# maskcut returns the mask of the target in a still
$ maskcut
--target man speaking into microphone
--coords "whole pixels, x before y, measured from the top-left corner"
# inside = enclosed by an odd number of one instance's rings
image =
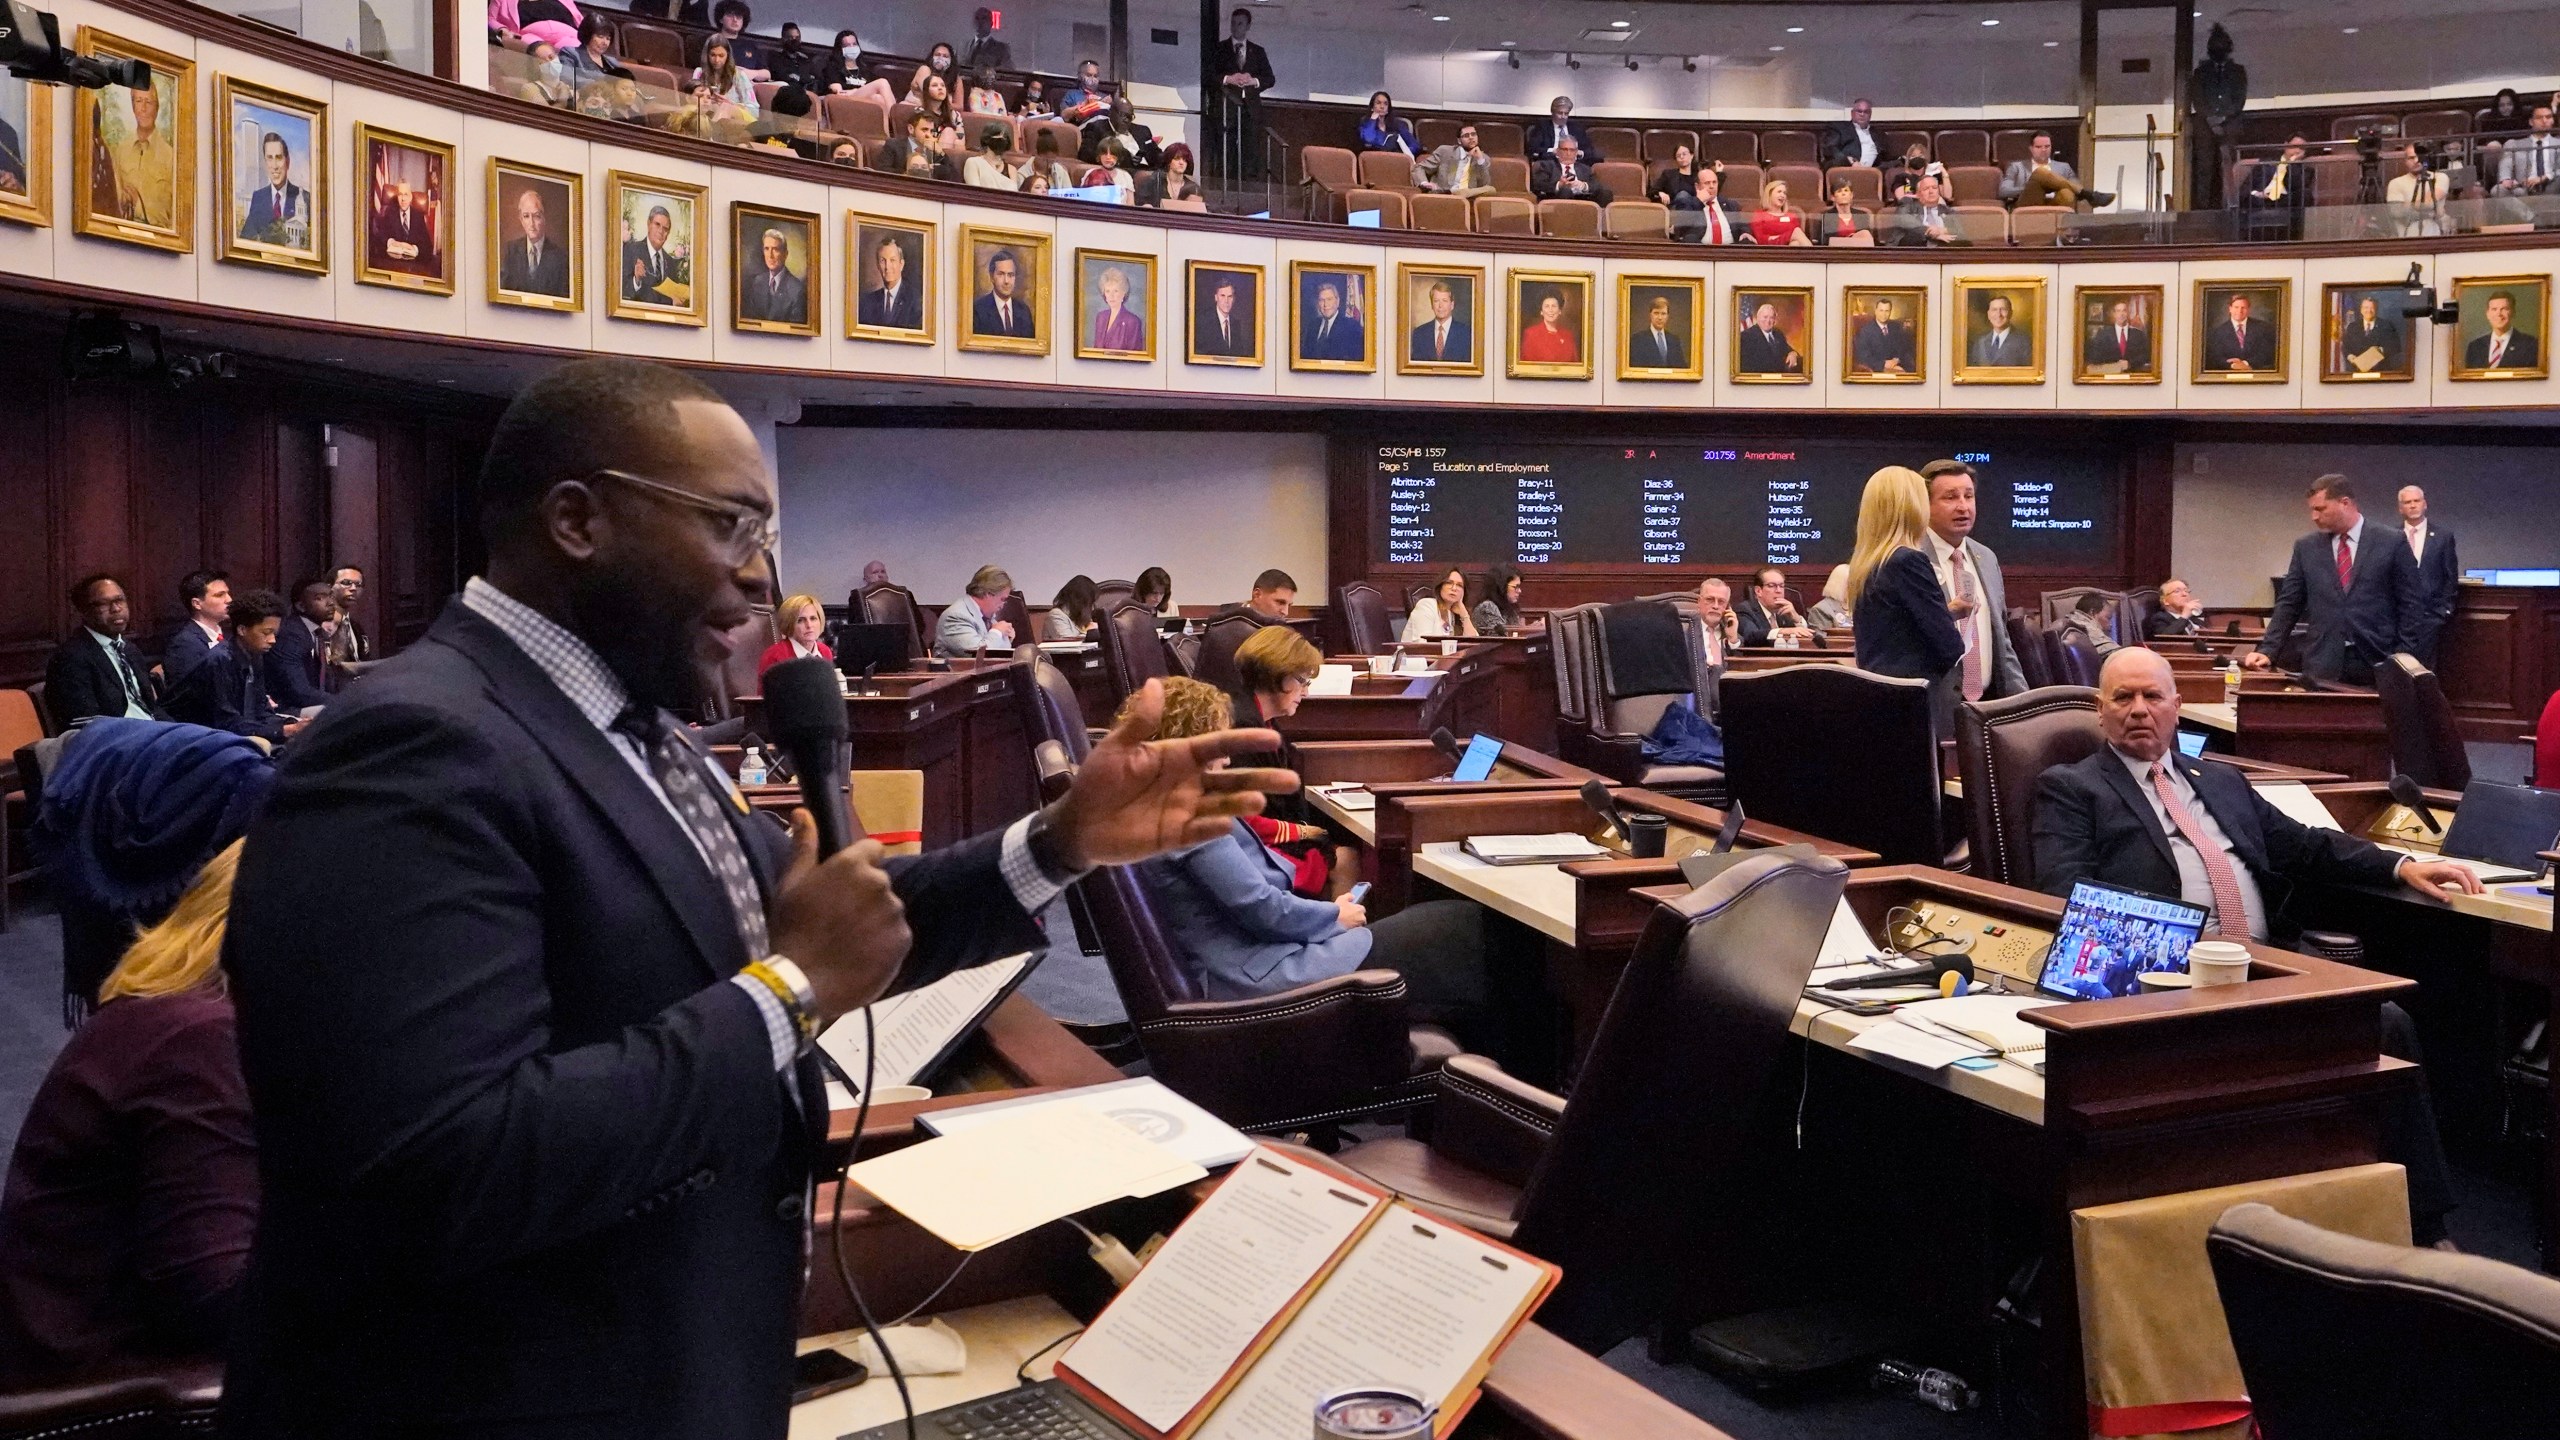
[[[808,1036],[879,995],[1044,943],[1034,917],[1078,873],[1212,838],[1294,779],[1285,772],[1218,769],[1219,759],[1279,748],[1268,730],[1151,743],[1157,698],[1094,750],[1070,795],[1008,829],[927,856],[885,861],[869,841],[822,859],[806,811],[789,838],[755,814],[667,711],[692,704],[767,585],[775,487],[749,428],[717,395],[673,369],[600,359],[564,366],[524,390],[499,422],[480,481],[489,563],[417,644],[349,689],[295,745],[244,852],[224,949],[257,1129],[264,1198],[226,1384],[225,1431],[251,1437],[684,1437],[773,1440],[785,1435],[811,1176],[826,1116]]]

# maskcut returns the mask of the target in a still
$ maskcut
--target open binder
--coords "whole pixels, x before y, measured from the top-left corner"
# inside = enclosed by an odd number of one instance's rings
[[[1433,1435],[1446,1437],[1464,1417],[1498,1351],[1560,1279],[1559,1268],[1414,1209],[1338,1169],[1260,1146],[1223,1181],[1058,1361],[1059,1381],[1135,1435],[1154,1440],[1305,1440],[1317,1398],[1352,1386],[1391,1385],[1412,1390],[1437,1407]]]

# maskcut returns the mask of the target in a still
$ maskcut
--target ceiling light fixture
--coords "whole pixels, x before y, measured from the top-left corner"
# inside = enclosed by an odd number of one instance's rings
[[[1610,28],[1617,29],[1625,29],[1630,28],[1631,21],[1623,20],[1610,21]]]
[[[1450,16],[1444,14],[1442,15],[1435,15],[1430,18],[1436,23],[1446,23],[1452,20]]]
[[[1788,26],[1785,33],[1792,34],[1799,34],[1804,33],[1806,27],[1800,26]]]
[[[2049,40],[2042,43],[2044,48],[2058,48],[2062,42],[2055,40]]]
[[[1766,48],[1772,53],[1784,52],[1786,46],[1778,44],[1772,44]]]
[[[2342,34],[2353,35],[2360,33],[2360,27],[2349,26],[2342,29]]]
[[[1635,56],[1630,55],[1625,58],[1625,65],[1628,70],[1632,72],[1639,70],[1638,62]]]
[[[1506,57],[1509,68],[1516,70],[1522,68],[1518,53],[1514,50],[1507,53]]]
[[[1684,72],[1694,74],[1697,69],[1697,63],[1695,57],[1682,57],[1682,67]]]
[[[1985,27],[1996,27],[2002,22],[1995,18],[1986,18],[1979,23]]]

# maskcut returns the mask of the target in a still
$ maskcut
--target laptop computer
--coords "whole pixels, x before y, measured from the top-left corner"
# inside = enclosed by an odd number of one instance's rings
[[[2523,872],[2517,879],[2537,878],[2545,867],[2536,852],[2551,849],[2560,838],[2560,790],[2476,780],[2466,786],[2460,804],[2440,841],[2439,850],[2445,857],[2486,862]]]
[[[942,1440],[1138,1440],[1137,1434],[1078,1397],[1059,1380],[1052,1379],[916,1416],[916,1433]],[[906,1440],[908,1430],[903,1418],[845,1435],[838,1440]]]
[[[903,624],[845,624],[839,628],[835,646],[838,669],[845,675],[858,678],[869,670],[873,673],[894,673],[908,669],[913,658],[909,648],[911,629]]]
[[[2055,939],[2046,955],[2037,986],[2041,993],[2065,1000],[2113,999],[2138,992],[2141,972],[2186,973],[2188,950],[2200,936],[2209,914],[2204,906],[2082,881],[2074,886]]]

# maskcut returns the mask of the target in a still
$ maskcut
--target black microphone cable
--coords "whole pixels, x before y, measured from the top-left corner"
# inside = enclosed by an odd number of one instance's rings
[[[857,1100],[853,1133],[838,1166],[838,1186],[832,1209],[832,1247],[839,1280],[853,1303],[866,1331],[890,1372],[900,1398],[907,1440],[917,1440],[916,1413],[909,1386],[880,1326],[854,1280],[844,1249],[842,1222],[845,1192],[849,1187],[849,1171],[855,1159],[871,1105],[877,1062],[876,1025],[871,1006],[862,1007],[865,1041],[865,1072]]]

